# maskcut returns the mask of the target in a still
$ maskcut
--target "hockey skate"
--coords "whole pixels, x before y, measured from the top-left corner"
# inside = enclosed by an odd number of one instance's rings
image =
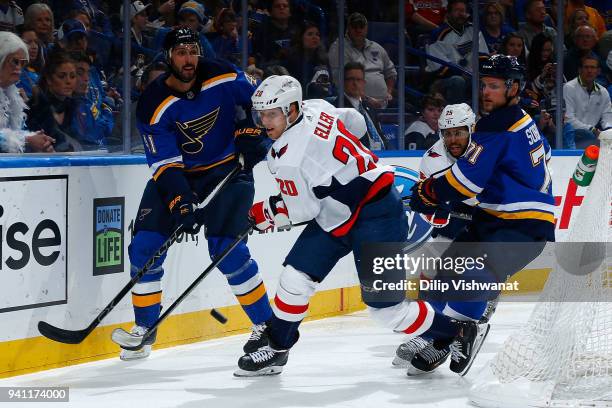
[[[449,347],[451,355],[451,360],[450,367],[451,371],[455,372],[463,376],[467,374],[489,331],[490,327],[489,323],[479,324],[472,322],[464,322],[460,332],[455,338]]]
[[[142,348],[132,351],[133,350],[122,349],[120,355],[120,359],[124,361],[128,361],[146,358],[150,355],[152,347],[156,339],[157,331],[153,335],[148,338]],[[147,332],[147,328],[140,326],[136,325],[131,329],[130,334],[141,337]]]
[[[247,342],[243,347],[243,351],[247,354],[252,353],[263,347],[268,345],[268,322],[264,322],[262,323],[253,325],[251,334]]]
[[[408,341],[399,345],[396,351],[396,354],[392,362],[392,366],[396,368],[408,368],[413,357],[419,352],[429,345],[428,341],[419,336],[412,338]]]
[[[407,367],[407,376],[414,376],[426,374],[433,372],[434,370],[445,362],[450,354],[450,351],[448,345],[439,349],[434,346],[434,342],[430,341],[427,346],[417,353],[414,356]]]
[[[288,356],[289,350],[277,350],[268,345],[267,345],[254,352],[246,354],[239,359],[238,363],[239,369],[233,375],[237,377],[249,377],[273,375],[277,375],[281,373],[288,360]]]

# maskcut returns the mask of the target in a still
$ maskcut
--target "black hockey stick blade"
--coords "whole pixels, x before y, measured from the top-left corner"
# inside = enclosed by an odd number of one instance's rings
[[[79,344],[89,335],[90,331],[89,327],[85,329],[73,331],[60,328],[54,326],[44,321],[38,321],[38,329],[41,334],[46,337],[52,340],[63,343],[70,344]]]

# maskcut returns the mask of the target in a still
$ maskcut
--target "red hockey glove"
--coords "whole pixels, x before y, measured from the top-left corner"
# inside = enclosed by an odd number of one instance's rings
[[[421,214],[422,217],[435,228],[441,228],[445,227],[449,224],[450,220],[450,213],[446,209],[439,208],[432,214]]]
[[[270,196],[267,200],[261,201],[254,204],[249,211],[249,219],[254,228],[259,231],[265,231],[274,226],[278,228],[286,227],[291,225],[286,207],[284,202],[280,196]]]

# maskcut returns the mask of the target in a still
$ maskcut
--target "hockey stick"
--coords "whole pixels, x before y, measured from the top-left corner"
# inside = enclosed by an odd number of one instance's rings
[[[453,218],[462,219],[462,220],[471,221],[472,219],[472,215],[468,213],[457,212],[453,211],[449,211],[450,216]],[[404,208],[412,211],[409,206],[410,200],[410,196],[405,196],[401,198],[404,205]]]
[[[38,330],[44,336],[52,340],[63,343],[72,344],[80,344],[100,323],[115,307],[122,299],[148,271],[160,257],[164,256],[168,250],[176,241],[182,232],[182,225],[174,230],[170,236],[152,256],[145,264],[86,328],[81,330],[69,330],[56,327],[44,321],[38,321]],[[238,165],[223,179],[198,207],[198,209],[202,209],[206,207],[241,169],[242,165]],[[217,319],[222,323],[222,319]],[[213,314],[214,318],[218,317]]]
[[[253,228],[250,224],[231,244],[222,251],[219,255],[195,280],[168,308],[144,334],[139,336],[128,332],[121,328],[118,328],[113,331],[111,337],[112,341],[124,349],[131,350],[137,350],[142,347],[149,337],[153,335],[159,326],[172,312],[196,287],[212,270],[216,268],[221,261],[250,233]]]

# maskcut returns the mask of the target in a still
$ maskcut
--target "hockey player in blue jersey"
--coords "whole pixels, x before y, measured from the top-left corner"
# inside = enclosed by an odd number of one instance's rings
[[[265,138],[257,128],[236,129],[236,108],[242,106],[250,112],[250,99],[256,87],[255,81],[222,60],[202,59],[198,36],[188,28],[174,29],[165,37],[164,48],[170,72],[157,78],[141,95],[137,108],[137,125],[143,139],[148,164],[153,175],[146,185],[135,221],[134,234],[129,250],[132,275],[142,267],[174,230],[181,224],[183,232],[194,234],[204,225],[210,257],[214,258],[248,226],[248,212],[254,197],[252,167],[256,161],[265,157],[266,151],[252,151],[252,138]],[[245,242],[241,242],[219,265],[237,299],[254,325],[252,334],[244,348],[246,352],[255,350],[267,341],[263,336],[265,325],[272,315],[266,291],[256,262],[252,259]],[[164,273],[162,257],[131,290],[136,322],[132,332],[141,335],[157,320],[161,307],[161,279]],[[195,210],[197,203],[201,202],[236,165],[238,153],[245,156],[245,166],[204,210]],[[125,360],[141,358],[150,355],[151,343],[136,351],[122,350],[120,357]]]
[[[550,149],[546,141],[540,134],[534,121],[518,106],[518,97],[524,82],[524,70],[513,56],[495,55],[480,63],[480,95],[483,117],[477,122],[470,149],[440,178],[429,178],[414,185],[410,203],[412,210],[426,214],[434,214],[438,211],[444,211],[445,203],[453,203],[475,198],[478,202],[473,214],[473,219],[465,231],[456,238],[443,256],[467,256],[487,253],[484,271],[477,272],[474,268],[459,275],[453,271],[442,273],[440,279],[449,281],[473,278],[481,282],[502,282],[523,268],[541,253],[547,241],[554,241],[554,200],[552,195],[551,178],[547,166]],[[415,347],[415,354],[408,375],[432,371],[451,354],[451,370],[465,374],[488,332],[489,324],[470,324],[459,336],[430,338],[429,344]],[[443,294],[442,299],[459,299],[465,301],[447,301],[443,308],[444,314],[459,320],[477,322],[483,315],[488,299],[494,299],[499,293],[459,293],[451,291]],[[460,253],[458,248],[463,243],[468,243],[469,251]]]

